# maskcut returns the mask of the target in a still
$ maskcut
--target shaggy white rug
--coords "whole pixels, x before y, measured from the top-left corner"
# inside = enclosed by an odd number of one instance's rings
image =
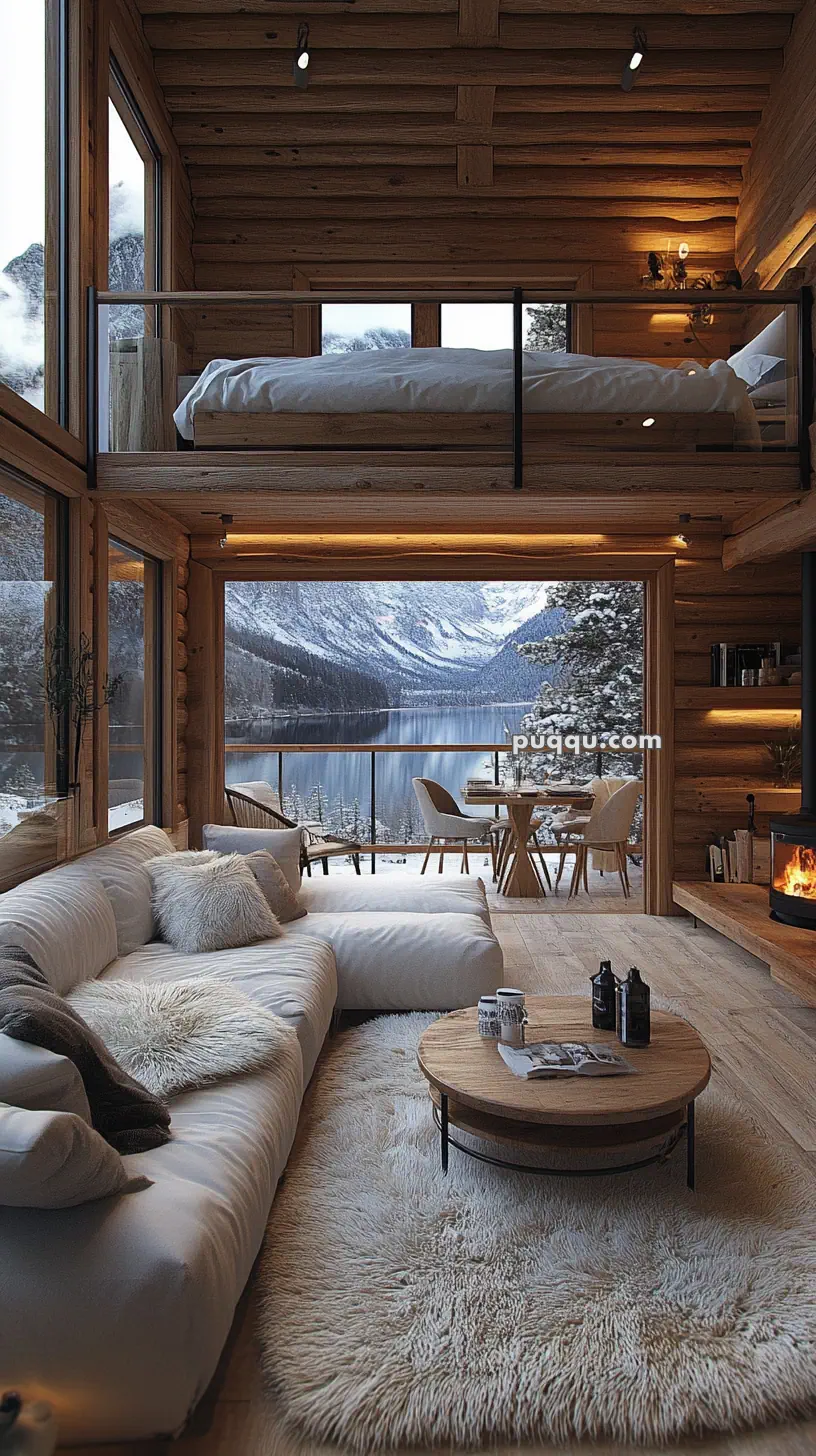
[[[296,1151],[273,1209],[261,1270],[261,1334],[265,1372],[289,1423],[311,1440],[334,1441],[359,1452],[397,1446],[472,1446],[498,1440],[600,1441],[660,1444],[693,1434],[735,1431],[816,1412],[816,1221],[813,1180],[790,1167],[740,1107],[709,1089],[698,1102],[698,1193],[686,1190],[684,1155],[634,1174],[586,1179],[525,1176],[489,1167],[451,1149],[449,1177],[442,1176],[427,1086],[416,1066],[415,1046],[428,1015],[386,1017],[346,1033],[330,1048],[310,1095]]]
[[[231,985],[214,977],[193,977],[180,982],[132,982],[123,980],[87,981],[69,995],[70,1003],[100,1037],[122,1068],[151,1092],[163,1098],[275,1062],[283,1053],[289,1040],[296,1037],[294,1028]]]

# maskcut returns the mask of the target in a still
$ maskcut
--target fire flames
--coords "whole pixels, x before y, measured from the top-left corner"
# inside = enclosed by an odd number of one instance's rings
[[[796,846],[791,856],[785,865],[776,871],[774,878],[774,889],[790,896],[811,899],[816,899],[816,850],[802,846]]]

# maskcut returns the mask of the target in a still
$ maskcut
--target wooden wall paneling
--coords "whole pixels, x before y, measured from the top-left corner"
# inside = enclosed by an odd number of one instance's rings
[[[308,357],[320,355],[322,346],[321,331],[321,309],[319,305],[311,306],[294,306],[290,311],[291,323],[291,337],[289,349],[280,351],[291,353],[298,357]],[[293,268],[291,288],[308,291],[311,286],[308,276],[300,269]]]
[[[187,796],[190,842],[193,847],[200,847],[202,827],[207,822],[220,822],[223,797],[223,581],[206,566],[191,560],[189,570],[187,701],[187,761],[188,769]]]

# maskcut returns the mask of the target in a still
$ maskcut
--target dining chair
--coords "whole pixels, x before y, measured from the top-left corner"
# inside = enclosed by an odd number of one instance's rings
[[[569,893],[570,898],[577,896],[581,883],[589,893],[587,866],[589,850],[604,851],[613,855],[625,899],[629,898],[631,892],[628,878],[626,847],[643,787],[642,780],[632,779],[626,781],[599,803],[594,803],[586,825],[566,830],[559,844],[560,854],[559,870],[556,879],[556,890],[560,881],[567,855],[573,852],[575,859]]]
[[[463,848],[460,873],[469,873],[468,844],[489,840],[494,880],[496,876],[496,845],[494,830],[497,820],[466,815],[446,788],[435,781],[420,777],[414,777],[412,783],[429,840],[421,871],[424,875],[435,844],[439,841],[439,873],[443,872],[446,841],[452,840]]]
[[[351,856],[356,874],[360,874],[360,844],[339,834],[328,833],[318,820],[303,821],[299,824],[283,813],[279,795],[266,780],[228,785],[225,789],[225,796],[234,824],[239,828],[300,828],[302,832],[301,866],[310,878],[312,863],[322,862],[324,875],[328,874],[328,859],[338,857]]]

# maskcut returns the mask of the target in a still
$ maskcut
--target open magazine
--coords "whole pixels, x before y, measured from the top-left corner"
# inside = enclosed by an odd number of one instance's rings
[[[521,1047],[513,1047],[499,1042],[498,1047],[499,1053],[513,1074],[524,1079],[566,1076],[608,1076],[634,1072],[635,1068],[617,1051],[605,1044],[563,1043],[538,1042]]]

